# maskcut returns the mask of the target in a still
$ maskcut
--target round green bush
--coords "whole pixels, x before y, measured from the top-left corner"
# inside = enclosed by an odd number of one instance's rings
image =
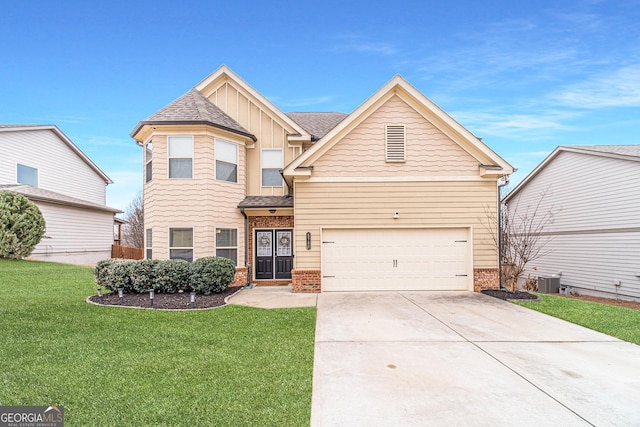
[[[125,293],[132,293],[136,292],[134,288],[133,279],[138,261],[120,260],[109,267],[111,271],[110,277],[111,283],[106,287],[114,291],[122,287]]]
[[[37,206],[27,198],[19,194],[8,192],[0,192],[0,258],[22,259],[30,255],[36,246],[44,236],[46,225],[43,215]]]
[[[233,282],[236,270],[234,262],[226,258],[220,257],[206,257],[198,259],[191,264],[190,269],[190,285],[192,289],[201,294],[208,295],[223,292]]]
[[[134,262],[136,263],[130,269],[131,279],[131,285],[134,292],[139,293],[143,293],[148,292],[152,289],[156,289],[156,277],[157,273],[156,266],[163,262],[159,260],[147,259]]]
[[[155,274],[155,291],[162,293],[174,293],[180,290],[185,290],[189,287],[190,273],[190,264],[184,260],[165,260],[158,263],[154,266]]]
[[[113,264],[117,262],[117,260],[111,259],[105,259],[107,260],[102,260],[96,263],[94,270],[94,274],[97,287],[103,287],[109,289],[112,282],[112,268]]]

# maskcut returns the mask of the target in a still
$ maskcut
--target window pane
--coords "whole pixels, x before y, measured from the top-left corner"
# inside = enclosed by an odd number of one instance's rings
[[[153,143],[152,142],[148,142],[150,143],[147,143],[145,152],[146,154],[146,160],[147,162],[152,160],[153,147]]]
[[[146,249],[146,259],[152,259],[152,249]]]
[[[233,247],[237,246],[237,229],[216,229],[216,247]]]
[[[193,229],[189,228],[177,228],[173,229],[170,229],[170,247],[193,247]]]
[[[170,252],[170,259],[181,259],[190,262],[194,261],[193,260],[193,250],[191,249],[171,249]]]
[[[237,249],[216,249],[216,256],[218,257],[222,257],[227,258],[231,260],[236,264],[237,264]]]
[[[237,164],[237,145],[216,139],[215,142],[215,156],[216,160],[222,161],[228,163]]]
[[[152,245],[152,230],[153,229],[149,228],[147,229],[146,230],[146,247],[151,247]]]
[[[221,161],[216,161],[216,180],[222,180],[237,183],[237,165],[228,163]]]
[[[169,157],[192,157],[193,153],[193,137],[169,137]]]
[[[146,182],[148,182],[152,180],[152,161],[149,161],[146,165],[145,174]]]
[[[262,186],[282,186],[282,177],[280,174],[279,169],[262,169]]]
[[[192,178],[192,158],[185,159],[181,159],[173,158],[169,160],[169,178]]]
[[[273,169],[278,168],[283,168],[283,159],[282,150],[262,150],[262,168],[269,168]]]
[[[30,185],[36,187],[38,186],[38,170],[39,169],[19,164],[17,166],[17,183]]]

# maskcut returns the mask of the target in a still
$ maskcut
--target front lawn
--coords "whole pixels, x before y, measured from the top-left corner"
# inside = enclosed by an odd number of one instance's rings
[[[315,308],[267,310],[237,306],[228,306],[206,311],[170,312],[87,305],[84,298],[95,293],[93,269],[59,264],[0,260],[0,405],[64,405],[66,426],[112,425],[185,425],[253,426],[260,425],[296,426],[308,425],[310,417],[315,318]]]
[[[542,300],[534,302],[516,302],[516,304],[583,326],[632,343],[640,344],[640,310],[609,305],[543,294],[537,294]]]

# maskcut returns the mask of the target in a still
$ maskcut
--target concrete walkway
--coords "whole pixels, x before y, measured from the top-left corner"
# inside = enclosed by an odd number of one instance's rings
[[[390,292],[386,293],[325,293],[319,295],[314,364],[312,410],[312,426],[580,426],[640,426],[640,347],[491,297],[465,292]]]
[[[287,286],[255,286],[252,288],[243,289],[227,299],[227,303],[268,309],[279,308],[286,308],[299,307],[316,306],[318,294],[292,293],[291,289],[291,285]]]

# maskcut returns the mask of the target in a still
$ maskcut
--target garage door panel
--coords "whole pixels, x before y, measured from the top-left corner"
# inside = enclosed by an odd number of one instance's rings
[[[466,290],[468,286],[468,256],[469,252],[468,229],[323,229],[322,277],[322,287],[324,291],[394,290]]]

